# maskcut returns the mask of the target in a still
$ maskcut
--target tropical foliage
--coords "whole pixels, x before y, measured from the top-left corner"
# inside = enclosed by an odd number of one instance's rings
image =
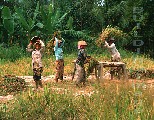
[[[79,39],[85,39],[89,43],[91,47],[97,49],[97,46],[94,47],[95,42],[101,33],[102,31],[106,29],[109,24],[114,28],[120,28],[121,31],[127,34],[127,38],[124,40],[127,44],[124,46],[130,50],[133,48],[138,49],[133,46],[133,39],[139,39],[144,41],[144,45],[142,47],[142,53],[147,53],[153,56],[153,46],[154,42],[153,40],[154,34],[153,27],[154,23],[153,16],[154,12],[152,11],[154,1],[150,0],[124,0],[126,1],[118,0],[115,1],[111,0],[90,0],[92,1],[86,0],[65,0],[65,2],[61,2],[61,0],[1,0],[0,13],[0,43],[4,43],[10,46],[15,43],[18,43],[21,47],[25,49],[29,40],[32,36],[37,35],[41,37],[46,43],[51,40],[54,32],[58,30],[61,31],[62,36],[67,40],[66,45],[70,44],[75,45]],[[136,17],[141,17],[141,20],[136,20],[135,16]],[[76,47],[71,48],[67,47],[68,48],[68,52]],[[138,9],[142,10],[138,13],[136,12],[137,8]],[[138,35],[137,37],[134,35]],[[117,45],[121,46],[120,44]]]

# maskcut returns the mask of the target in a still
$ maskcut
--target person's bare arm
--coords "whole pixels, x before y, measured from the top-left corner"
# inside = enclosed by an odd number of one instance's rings
[[[105,40],[105,45],[104,46],[108,48],[114,48],[115,46],[116,45],[112,43],[110,46]]]

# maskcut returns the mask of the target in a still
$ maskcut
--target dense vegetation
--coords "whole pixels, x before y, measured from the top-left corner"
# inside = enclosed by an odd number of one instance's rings
[[[153,105],[153,92],[154,62],[149,56],[154,58],[154,28],[154,14],[153,10],[154,4],[154,0],[71,0],[0,0],[0,93],[0,98],[3,98],[3,95],[13,95],[13,99],[11,101],[7,101],[0,99],[0,119],[23,120],[31,119],[32,120],[50,120],[54,119],[67,120],[92,120],[96,119],[101,120],[153,120],[154,116]],[[98,83],[95,78],[87,81],[85,87],[81,88],[76,88],[73,81],[67,80],[63,82],[55,84],[50,78],[48,82],[43,80],[43,91],[33,91],[33,86],[27,86],[34,83],[26,84],[25,79],[19,78],[22,76],[32,76],[31,61],[31,55],[24,51],[32,36],[37,35],[45,42],[47,50],[43,57],[43,62],[44,68],[42,76],[49,76],[54,74],[55,70],[55,56],[53,56],[51,40],[55,31],[58,30],[66,41],[64,48],[64,52],[65,70],[64,75],[69,77],[73,71],[73,65],[72,61],[76,58],[77,48],[77,40],[84,39],[88,44],[87,51],[95,60],[109,61],[110,57],[107,50],[103,48],[100,39],[101,38],[105,41],[106,35],[113,36],[117,40],[116,44],[121,55],[122,61],[126,63],[127,67],[127,72],[129,76],[129,81],[119,80],[111,81],[107,79],[103,79]],[[141,43],[137,43],[136,47],[133,43],[134,40],[139,40],[144,41]],[[139,52],[144,54],[135,54]],[[49,47],[51,51],[47,51]],[[105,72],[109,70],[106,68]]]
[[[14,45],[21,47],[24,51],[31,37],[35,35],[39,35],[46,43],[52,39],[53,33],[57,30],[61,31],[62,36],[66,39],[66,45],[67,47],[66,52],[74,51],[76,48],[76,44],[79,39],[85,39],[93,51],[97,49],[95,42],[101,32],[109,25],[117,28],[128,35],[119,41],[127,41],[126,44],[121,45],[117,46],[128,50],[135,51],[140,47],[140,53],[144,53],[148,54],[153,57],[154,43],[153,39],[154,37],[154,33],[153,29],[154,23],[153,13],[154,1],[152,0],[113,0],[74,0],[65,0],[65,2],[61,2],[61,0],[1,0],[0,3],[0,37],[0,42],[2,46],[6,47]],[[142,40],[144,43],[141,47],[139,42],[139,46],[133,46],[133,40]],[[71,48],[69,47],[71,43]]]

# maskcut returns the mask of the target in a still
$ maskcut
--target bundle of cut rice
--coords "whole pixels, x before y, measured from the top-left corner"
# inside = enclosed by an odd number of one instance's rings
[[[54,48],[55,44],[54,46],[55,37],[58,37],[56,38],[61,39],[61,32],[59,31],[55,31],[51,40],[48,41],[46,47],[46,54],[49,55],[54,53]]]
[[[99,63],[96,59],[92,58],[90,58],[88,63],[89,63],[86,71],[87,73],[87,79],[89,76],[94,70],[98,64]]]
[[[114,38],[115,40],[118,39],[122,38],[124,35],[123,31],[119,30],[120,29],[116,27],[106,26],[108,27],[104,29],[97,40],[96,39],[96,44],[99,46],[103,45],[101,44],[105,42],[103,41],[107,41],[111,38]]]

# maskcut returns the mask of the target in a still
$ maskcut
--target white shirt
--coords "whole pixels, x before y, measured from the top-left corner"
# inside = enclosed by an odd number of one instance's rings
[[[34,46],[31,44],[29,44],[26,49],[28,52],[32,52],[32,69],[37,68],[43,67],[42,62],[42,55],[45,49],[45,43],[44,45],[43,41],[40,40],[41,45],[41,49],[40,50],[36,50],[32,48]]]
[[[32,68],[34,69],[35,68],[39,68],[44,66],[42,66],[42,62],[41,58],[42,60],[42,55],[40,50],[34,50],[32,53]]]
[[[121,59],[120,54],[116,48],[115,44],[113,42],[110,46],[105,40],[105,48],[106,46],[109,50],[111,54],[113,60],[117,60]]]

